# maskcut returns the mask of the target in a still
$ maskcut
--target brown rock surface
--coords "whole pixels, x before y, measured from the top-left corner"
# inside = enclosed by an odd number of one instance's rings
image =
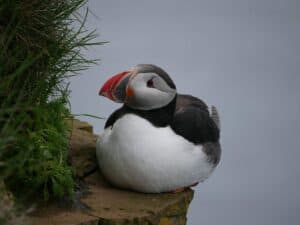
[[[62,207],[55,203],[49,203],[46,205],[39,205],[34,212],[24,220],[29,225],[106,225],[186,225],[186,215],[189,204],[193,197],[193,191],[191,190],[176,194],[145,194],[114,188],[105,181],[99,172],[95,172],[83,180],[88,186],[89,193],[81,198],[81,203],[86,206],[86,209],[70,208]],[[71,138],[71,145],[70,160],[77,174],[82,177],[88,170],[96,165],[95,156],[95,145],[96,137],[92,132],[92,128],[90,125],[73,120],[74,127]]]
[[[89,124],[85,122],[80,121],[76,119],[71,120],[67,120],[72,129],[70,136],[70,143],[69,160],[71,164],[74,169],[75,173],[78,177],[83,177],[87,173],[96,167],[97,167],[97,163],[96,159],[95,148],[97,136],[93,134],[93,127]]]

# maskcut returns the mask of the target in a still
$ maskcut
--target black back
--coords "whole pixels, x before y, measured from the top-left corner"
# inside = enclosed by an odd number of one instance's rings
[[[173,122],[170,124],[173,130],[178,134],[182,136],[188,140],[196,144],[202,144],[208,142],[217,142],[219,139],[219,133],[220,133],[219,129],[213,120],[210,116],[207,105],[201,100],[192,96],[188,95],[178,95],[177,100],[176,109],[173,118]]]

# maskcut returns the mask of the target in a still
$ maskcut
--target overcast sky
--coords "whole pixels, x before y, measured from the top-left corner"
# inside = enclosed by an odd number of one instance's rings
[[[87,53],[89,57],[101,58],[101,63],[91,68],[81,76],[73,78],[71,82],[72,95],[71,100],[73,113],[86,113],[108,117],[119,105],[97,95],[99,88],[108,77],[140,63],[150,63],[158,65],[167,71],[177,85],[178,92],[191,94],[205,100],[208,105],[216,105],[220,112],[222,125],[221,138],[223,153],[220,164],[210,179],[196,187],[195,196],[189,210],[188,225],[300,225],[300,171],[299,167],[300,151],[299,145],[300,135],[300,102],[300,0],[181,0],[127,0],[89,0],[88,6],[96,16],[90,15],[87,26],[92,29],[97,29],[101,40],[110,41],[105,46],[91,48]],[[97,133],[102,132],[104,121],[88,118],[81,118],[92,123]]]

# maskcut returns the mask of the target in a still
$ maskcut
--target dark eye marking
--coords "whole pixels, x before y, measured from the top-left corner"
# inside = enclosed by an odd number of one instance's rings
[[[151,79],[147,81],[147,87],[152,88],[154,88],[154,84],[153,79],[152,77]]]

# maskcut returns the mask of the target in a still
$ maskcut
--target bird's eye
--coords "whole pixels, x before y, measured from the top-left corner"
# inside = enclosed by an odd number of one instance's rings
[[[147,87],[151,88],[155,88],[154,87],[153,79],[151,79],[147,81]]]

